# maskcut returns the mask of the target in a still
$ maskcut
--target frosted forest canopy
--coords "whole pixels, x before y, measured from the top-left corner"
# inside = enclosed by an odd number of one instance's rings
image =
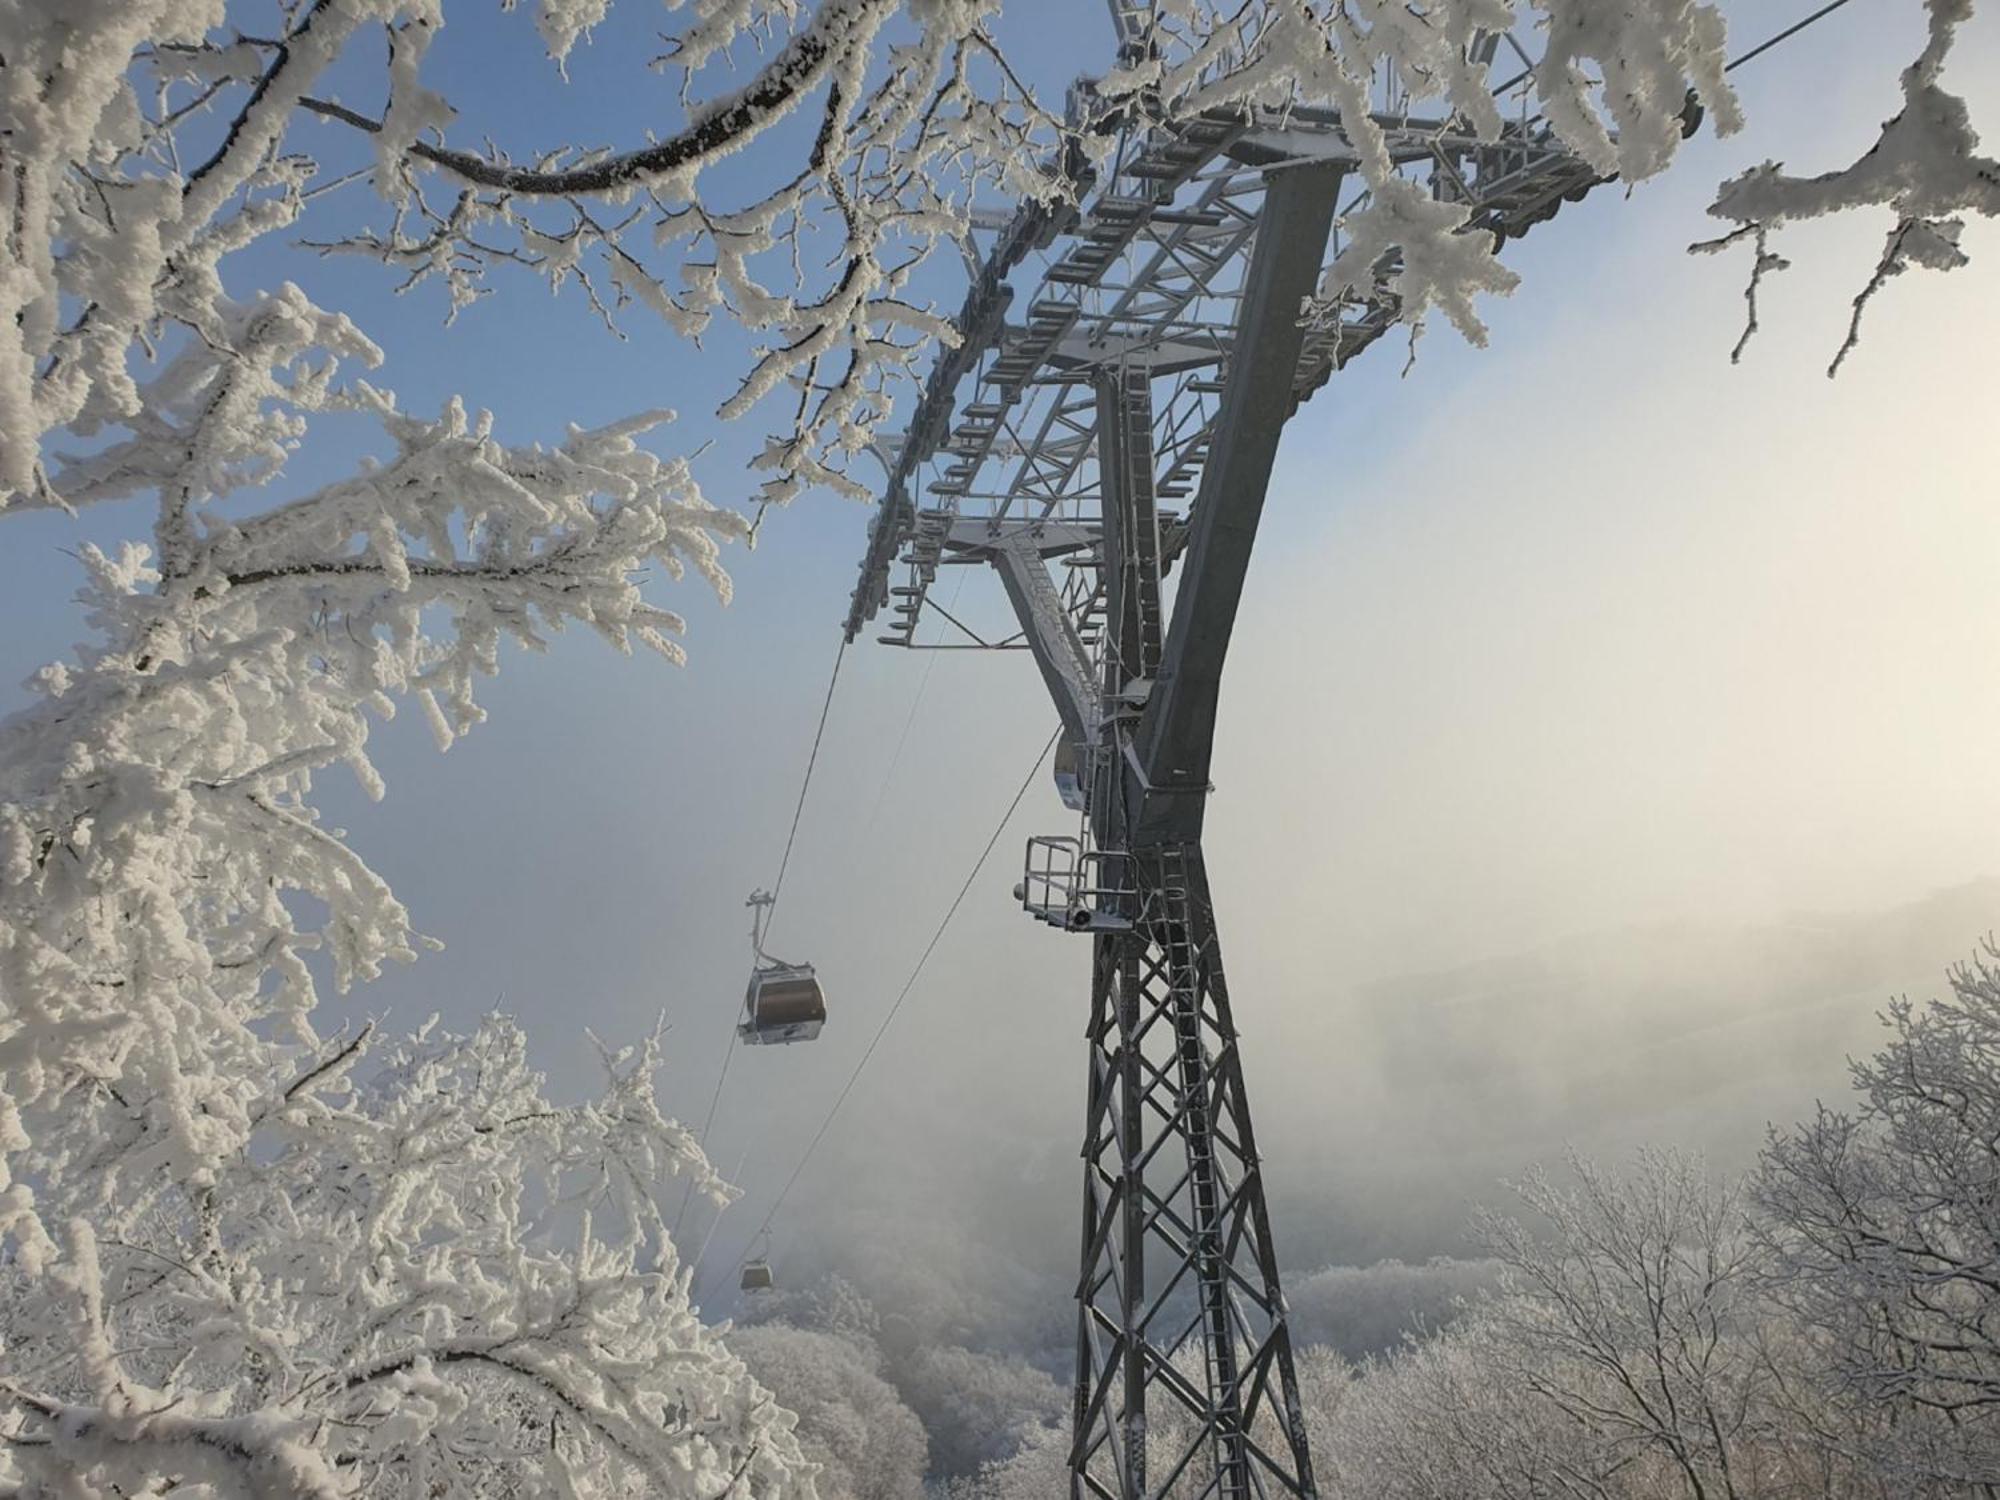
[[[120,1494],[806,1494],[811,1485],[790,1417],[695,1317],[659,1205],[677,1171],[726,1196],[695,1141],[653,1099],[657,1041],[605,1050],[604,1093],[583,1106],[548,1101],[519,1031],[498,1018],[468,1037],[326,1027],[319,1001],[425,949],[415,918],[315,808],[315,776],[338,768],[378,793],[368,725],[414,704],[443,748],[481,722],[476,680],[569,624],[677,660],[681,620],[639,586],[647,569],[728,592],[721,548],[806,491],[866,495],[854,468],[951,328],[913,289],[922,266],[966,237],[974,199],[1062,198],[1117,131],[1214,109],[1307,103],[1339,112],[1369,188],[1319,294],[1334,302],[1394,251],[1402,315],[1416,330],[1434,312],[1478,340],[1477,296],[1513,287],[1487,239],[1395,172],[1369,110],[1383,81],[1487,134],[1498,127],[1492,79],[1468,48],[1482,31],[1533,33],[1542,60],[1522,84],[1562,140],[1600,171],[1635,183],[1670,165],[1691,91],[1719,131],[1737,123],[1722,13],[1686,0],[1449,0],[1420,11],[1380,1],[1160,5],[1141,45],[1057,102],[1023,88],[978,0],[704,0],[663,10],[661,55],[632,76],[649,128],[627,141],[557,141],[518,159],[489,142],[426,63],[442,0],[74,0],[1,3],[0,515],[132,503],[153,507],[151,537],[80,553],[90,640],[36,676],[36,703],[0,726],[0,1221],[6,1235],[3,1477],[23,1493]],[[298,284],[259,289],[237,273],[247,250],[288,236],[464,306],[548,284],[602,324],[653,317],[690,342],[720,323],[750,330],[755,348],[716,402],[766,435],[740,503],[711,504],[657,410],[543,445],[509,443],[470,390],[433,415],[403,410],[366,330]],[[1963,218],[2000,207],[2000,183],[1944,73],[1972,0],[1930,0],[1926,48],[1902,75],[1904,105],[1862,159],[1814,178],[1758,166],[1719,190],[1720,249],[1743,248],[1751,288],[1784,265],[1775,238],[1787,221],[1848,210],[1882,218],[1883,255],[1858,290],[1844,357],[1872,298],[1906,268],[1957,268]],[[385,456],[299,493],[284,470],[319,417],[373,421]],[[552,0],[519,17],[453,10],[456,25],[534,27],[554,88],[609,0]]]

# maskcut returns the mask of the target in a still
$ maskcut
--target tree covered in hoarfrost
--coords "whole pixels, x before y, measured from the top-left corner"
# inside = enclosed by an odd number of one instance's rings
[[[724,1192],[687,1131],[661,1116],[653,1096],[657,1043],[606,1056],[602,1095],[581,1107],[551,1105],[517,1028],[496,1016],[465,1037],[429,1028],[374,1048],[370,1028],[327,1045],[296,1075],[249,1101],[250,1149],[212,1162],[200,1181],[136,1166],[116,1139],[72,1131],[62,1169],[92,1182],[117,1215],[78,1214],[62,1227],[63,1257],[41,1271],[18,1256],[0,1271],[1,1479],[20,1495],[417,1497],[811,1495],[791,1418],[699,1320],[659,1216],[660,1183],[683,1170],[708,1192]]]
[[[1050,1373],[1017,1356],[949,1344],[923,1346],[888,1370],[928,1433],[933,1471],[948,1474],[968,1473],[1017,1449],[1028,1426],[1051,1420],[1067,1408],[1069,1393]]]
[[[1755,1306],[1747,1290],[1752,1251],[1737,1189],[1709,1182],[1699,1161],[1673,1153],[1647,1153],[1622,1177],[1574,1154],[1568,1162],[1570,1187],[1537,1170],[1518,1186],[1534,1221],[1482,1212],[1474,1226],[1487,1251],[1503,1265],[1504,1295],[1489,1309],[1499,1367],[1517,1387],[1591,1430],[1608,1453],[1661,1474],[1670,1488],[1689,1497],[1760,1492],[1746,1483],[1760,1434],[1755,1387],[1762,1374],[1749,1333]]]
[[[511,1180],[529,1163],[440,1157],[423,1180],[366,1170],[331,1184],[324,1211],[351,1214],[349,1253],[301,1268],[248,1255],[315,1156],[270,1157],[284,1080],[311,1076],[331,1046],[314,1021],[320,985],[362,981],[424,947],[407,911],[313,805],[314,777],[341,765],[377,794],[368,723],[413,700],[443,746],[481,720],[473,689],[509,641],[532,648],[570,624],[676,660],[679,619],[640,593],[641,571],[698,575],[727,596],[718,551],[747,521],[704,500],[685,461],[646,445],[667,414],[647,411],[549,446],[508,442],[463,401],[424,417],[355,372],[382,360],[366,332],[295,284],[249,290],[237,258],[271,236],[317,236],[323,252],[367,256],[467,307],[497,267],[576,287],[603,315],[637,302],[691,338],[720,313],[771,339],[726,405],[732,415],[776,390],[801,399],[766,451],[766,501],[838,476],[899,370],[943,329],[898,292],[926,245],[951,227],[933,179],[1011,177],[1024,104],[967,78],[980,8],[932,6],[892,54],[876,46],[897,6],[841,0],[804,19],[787,5],[701,5],[682,25],[663,90],[683,128],[627,154],[565,149],[527,164],[457,152],[421,64],[445,16],[431,0],[326,0],[242,5],[90,0],[0,5],[0,182],[7,206],[0,294],[0,515],[138,500],[156,509],[151,542],[83,554],[91,640],[76,660],[39,673],[37,704],[0,727],[0,1224],[10,1237],[10,1306],[25,1329],[0,1356],[12,1433],[86,1494],[125,1494],[148,1479],[250,1493],[435,1493],[417,1469],[526,1452],[534,1425],[550,1458],[510,1470],[524,1493],[807,1493],[797,1449],[759,1389],[700,1333],[663,1230],[630,1216],[613,1239],[449,1203],[487,1172]],[[728,211],[695,180],[811,101],[819,123],[810,158]],[[258,498],[321,417],[373,421],[382,453],[346,477],[275,503]],[[388,59],[372,116],[314,94],[316,82],[362,50]],[[364,1090],[343,1101],[343,1140],[395,1142],[392,1098]],[[706,1170],[683,1139],[675,1149],[602,1156],[633,1196],[676,1162]],[[549,2],[538,19],[557,62],[605,7]],[[128,1253],[192,1268],[212,1309],[171,1278],[133,1301]],[[849,253],[817,287],[800,239],[837,220]],[[276,1287],[237,1346],[218,1336],[245,1281]],[[585,1144],[550,1125],[512,1147],[588,1169]],[[648,217],[661,255],[681,268],[671,291],[624,236]],[[497,1075],[477,1068],[457,1083],[467,1113],[501,1108]],[[159,1358],[139,1370],[117,1357],[126,1316],[141,1320]],[[340,125],[350,153],[300,150],[301,121]],[[342,1325],[325,1300],[351,1284],[380,1297]],[[717,92],[715,77],[765,46],[750,84]],[[336,1228],[305,1216],[296,1244],[338,1240]],[[475,1385],[521,1385],[496,1409]],[[501,1356],[460,1347],[466,1337],[507,1342]],[[283,1352],[297,1379],[260,1374]]]
[[[731,1348],[797,1417],[797,1436],[805,1457],[820,1466],[815,1479],[821,1500],[922,1500],[929,1455],[925,1428],[881,1372],[879,1354],[864,1335],[854,1336],[769,1320],[739,1328],[730,1337]]]
[[[827,1335],[855,1347],[918,1420],[930,1449],[928,1472],[933,1479],[971,1473],[1017,1450],[1026,1429],[1052,1422],[1067,1412],[1071,1397],[1063,1383],[1017,1351],[1034,1341],[1039,1315],[1057,1312],[1040,1277],[1021,1284],[1026,1307],[1013,1301],[977,1306],[1004,1278],[1002,1255],[982,1261],[982,1249],[948,1224],[932,1224],[928,1235],[896,1222],[884,1227],[895,1243],[862,1247],[867,1266],[859,1266],[883,1300],[879,1307],[842,1273],[823,1276],[795,1290],[765,1290],[745,1300],[732,1342],[783,1401],[793,1400],[790,1388],[767,1375],[758,1357],[739,1342],[745,1332],[771,1325]],[[814,1459],[812,1414],[800,1407],[800,1434]],[[815,1224],[814,1247],[824,1253],[827,1226]],[[820,1489],[825,1500],[829,1482],[822,1475]]]
[[[830,471],[808,452],[842,450],[886,375],[943,326],[896,295],[915,254],[945,229],[928,165],[982,143],[1001,172],[1015,125],[1006,98],[975,96],[962,78],[977,13],[944,5],[864,88],[862,73],[893,7],[876,0],[831,3],[773,53],[752,85],[704,100],[711,75],[791,9],[704,5],[678,40],[686,128],[633,154],[567,153],[526,167],[438,145],[452,112],[422,81],[422,55],[444,16],[431,0],[320,0],[259,8],[95,1],[0,10],[0,107],[12,208],[0,312],[0,513],[145,498],[157,507],[151,544],[85,555],[91,643],[78,662],[39,675],[40,703],[0,729],[0,1047],[9,1085],[0,1136],[19,1149],[41,1114],[137,1117],[145,1160],[188,1177],[244,1139],[249,1101],[282,1067],[284,1049],[312,1048],[317,983],[350,984],[423,946],[404,907],[312,808],[313,776],[339,763],[379,793],[366,748],[369,721],[415,699],[442,745],[480,721],[472,687],[509,641],[533,647],[569,624],[677,659],[679,619],[640,594],[640,570],[698,574],[727,594],[717,548],[746,522],[704,500],[684,460],[644,446],[666,413],[643,413],[550,447],[510,444],[458,400],[424,418],[349,370],[381,358],[365,333],[291,283],[253,294],[230,286],[231,256],[270,235],[306,231],[328,170],[291,143],[298,120],[346,123],[374,198],[330,197],[327,249],[379,258],[415,284],[437,279],[463,307],[496,263],[583,286],[591,303],[644,302],[691,336],[718,312],[774,333],[731,409],[790,374],[838,365],[772,446],[770,500]],[[747,208],[724,214],[695,190],[700,170],[767,132],[816,90],[824,116],[809,165]],[[314,419],[332,413],[374,420],[388,451],[351,475],[280,504],[253,507]],[[820,292],[770,290],[757,279],[789,265],[818,205],[849,223],[847,268]],[[380,114],[367,119],[311,93],[315,80],[363,40],[389,52]],[[683,262],[670,294],[619,236],[650,209]],[[603,6],[548,4],[540,23],[558,60]],[[874,182],[868,165],[899,141],[892,182]]]
[[[1769,1292],[1803,1331],[1827,1387],[1883,1415],[1867,1451],[1913,1490],[1921,1483],[1989,1490],[2000,1484],[2000,1135],[2000,950],[1991,945],[1950,974],[1950,993],[1921,1009],[1898,1000],[1884,1016],[1890,1039],[1879,1053],[1852,1066],[1859,1102],[1852,1110],[1820,1109],[1813,1119],[1772,1136],[1753,1184]]]
[[[1314,1449],[1316,1469],[1330,1494],[1364,1494],[1388,1500],[1552,1500],[1559,1497],[1623,1500],[1634,1492],[1618,1482],[1631,1462],[1591,1426],[1525,1394],[1497,1357],[1502,1338],[1488,1320],[1476,1313],[1441,1332],[1366,1365],[1333,1411],[1308,1410],[1320,1419]]]
[[[1042,1496],[1061,1495],[1070,1482],[1071,1436],[1066,1424],[1033,1424],[1022,1432],[1020,1445],[1013,1454],[982,1466],[977,1473],[947,1480],[940,1489],[941,1500],[1041,1500]]]
[[[759,341],[717,409],[764,424],[753,503],[782,504],[812,486],[862,494],[849,468],[889,421],[897,386],[951,330],[911,289],[926,256],[965,235],[973,193],[1065,195],[1126,124],[1251,101],[1332,106],[1360,146],[1369,191],[1321,295],[1333,303],[1393,250],[1407,320],[1436,310],[1477,338],[1476,294],[1512,285],[1484,238],[1394,174],[1369,108],[1382,76],[1490,134],[1497,123],[1475,34],[1541,21],[1550,45],[1530,84],[1553,130],[1602,170],[1641,178],[1672,157],[1689,88],[1732,124],[1718,13],[1691,0],[1606,8],[1589,0],[1452,0],[1421,12],[1375,0],[1163,4],[1121,62],[1059,114],[1023,90],[989,31],[997,0],[706,0],[675,11],[642,141],[556,141],[517,159],[456,113],[425,66],[444,0],[0,0],[0,516],[135,502],[153,507],[150,538],[82,554],[89,643],[35,677],[36,703],[0,727],[0,1216],[16,1317],[38,1330],[61,1308],[73,1332],[24,1333],[1,1357],[22,1452],[88,1435],[106,1495],[172,1449],[193,1484],[366,1489],[416,1441],[453,1455],[486,1402],[445,1417],[437,1353],[394,1400],[363,1381],[351,1407],[283,1365],[350,1359],[339,1318],[307,1298],[299,1266],[233,1268],[311,1165],[286,1133],[319,1108],[350,1154],[399,1130],[392,1082],[282,1092],[340,1051],[315,1020],[322,984],[345,988],[424,948],[410,914],[314,804],[315,778],[342,767],[375,794],[369,724],[414,703],[443,747],[482,720],[474,689],[510,643],[532,648],[569,625],[675,660],[680,620],[640,590],[642,573],[695,574],[727,596],[719,549],[751,524],[703,496],[686,458],[660,449],[665,412],[642,412],[549,446],[508,439],[470,396],[420,415],[381,382],[379,345],[303,283],[256,289],[242,268],[252,247],[286,241],[375,263],[404,288],[437,288],[454,315],[516,280],[567,289],[603,323],[653,316],[690,341],[721,319]],[[426,1265],[534,1253],[578,1285],[621,1257],[672,1287],[671,1249],[647,1222],[570,1240],[438,1208],[452,1176],[398,1199],[379,1163],[307,1198],[352,1205],[359,1248],[315,1264],[376,1276],[379,1231]],[[632,1370],[704,1348],[692,1324],[671,1316],[643,1351],[585,1337],[563,1344],[564,1370],[667,1431],[672,1412]],[[269,489],[322,418],[372,423],[380,451],[349,474],[276,500]],[[542,0],[533,17],[555,68],[606,14],[609,0]],[[428,1270],[408,1274],[408,1337],[450,1347],[456,1315]],[[270,1293],[236,1384],[210,1371],[237,1304],[193,1297]],[[552,1415],[549,1444],[605,1442],[604,1464],[654,1462]],[[776,1439],[740,1449],[746,1481],[776,1492]],[[176,1261],[142,1298],[126,1255]],[[479,1115],[496,1076],[477,1071],[452,1106]],[[142,1317],[152,1365],[125,1351],[125,1317]],[[1936,194],[1907,201],[1930,234],[1949,209]],[[756,1399],[717,1362],[716,1405]],[[438,1058],[499,1041],[397,1043]],[[561,1156],[571,1148],[532,1132],[517,1149]],[[657,1171],[673,1153],[619,1161]]]
[[[1913,1422],[1828,1378],[1827,1354],[1839,1345],[1770,1291],[1776,1267],[1764,1192],[1709,1179],[1691,1157],[1649,1150],[1620,1173],[1572,1155],[1563,1181],[1540,1172],[1520,1185],[1529,1219],[1489,1213],[1480,1220],[1489,1249],[1507,1269],[1504,1283],[1474,1300],[1448,1328],[1365,1365],[1332,1407],[1317,1406],[1316,1458],[1330,1491],[1408,1500],[1940,1500],[1976,1492],[1940,1465],[1942,1423]]]

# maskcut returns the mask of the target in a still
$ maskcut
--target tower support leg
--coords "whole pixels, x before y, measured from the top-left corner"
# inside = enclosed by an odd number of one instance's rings
[[[1201,848],[1195,843],[1147,849],[1127,854],[1134,928],[1096,936],[1089,1046],[1090,1066],[1084,1152],[1085,1194],[1071,1493],[1073,1500],[1152,1500],[1168,1494],[1241,1500],[1265,1496],[1315,1496],[1287,1322]]]

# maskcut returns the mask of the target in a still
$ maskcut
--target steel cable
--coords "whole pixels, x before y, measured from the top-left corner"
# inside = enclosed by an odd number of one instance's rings
[[[1059,727],[1045,743],[1005,810],[894,1001],[772,1205],[756,1235],[767,1235],[778,1213],[843,1106],[884,1037],[914,989],[927,964],[1062,732]]]
[[[763,923],[763,935],[767,942],[797,835],[827,724],[848,642],[843,633],[828,682],[777,876]],[[716,1114],[739,1038],[736,1023],[732,1021],[723,1059],[697,1140],[705,1146]],[[685,1189],[669,1237],[677,1240],[693,1194],[693,1185],[691,1181]]]

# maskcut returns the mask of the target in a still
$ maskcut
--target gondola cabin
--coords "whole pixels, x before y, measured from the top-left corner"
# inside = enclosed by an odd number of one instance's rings
[[[786,1044],[817,1039],[827,1016],[824,995],[811,964],[767,964],[754,967],[746,993],[744,1018],[739,1027],[739,1035],[746,1044]]]
[[[774,1279],[768,1261],[758,1258],[744,1262],[740,1278],[740,1289],[747,1292],[771,1289],[774,1285]]]

